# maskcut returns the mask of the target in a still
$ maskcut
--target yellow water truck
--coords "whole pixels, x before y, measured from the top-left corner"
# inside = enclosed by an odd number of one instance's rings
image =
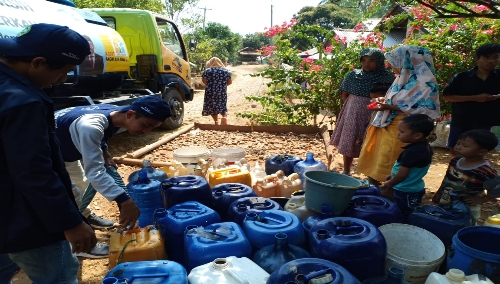
[[[170,104],[174,116],[166,121],[161,127],[168,129],[175,129],[182,125],[184,114],[184,103],[193,100],[193,90],[190,83],[190,66],[186,47],[176,24],[162,16],[149,11],[123,8],[79,9],[75,7],[71,0],[0,0],[0,37],[14,37],[26,26],[36,23],[49,23],[67,26],[78,32],[88,40],[93,52],[75,71],[69,73],[67,82],[47,91],[51,96],[57,109],[73,106],[105,103],[119,105],[128,105],[140,96],[149,95],[161,97]]]

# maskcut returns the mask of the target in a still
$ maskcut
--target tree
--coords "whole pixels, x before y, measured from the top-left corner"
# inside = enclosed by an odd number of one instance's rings
[[[416,4],[421,5],[431,10],[435,13],[434,17],[441,18],[483,18],[500,19],[500,1],[496,0],[401,0],[403,1],[396,1],[404,5],[412,6]],[[389,3],[395,3],[395,0],[374,0],[372,4],[372,8]]]
[[[213,22],[209,22],[204,29],[199,27],[193,32],[184,36],[184,41],[189,42],[192,37],[196,38],[198,48],[190,53],[190,61],[197,65],[200,68],[204,68],[204,63],[213,56],[218,57],[225,62],[238,63],[238,56],[237,52],[241,46],[241,35],[232,32],[228,26]]]
[[[323,29],[331,31],[335,28],[352,28],[356,25],[357,21],[352,13],[334,4],[324,4],[316,7],[308,6],[302,8],[294,17],[297,21],[297,25],[306,26],[318,26]],[[313,37],[318,41],[322,43],[325,39],[323,32],[317,32],[312,29],[298,37],[290,38],[292,45],[297,48],[302,50],[306,50],[312,47],[309,43],[311,41],[306,37]]]
[[[260,49],[261,47],[266,46],[270,44],[270,37],[267,36],[262,33],[256,33],[252,34],[248,34],[243,37],[242,42],[242,47],[247,47],[256,49]]]
[[[319,5],[328,3],[333,4],[350,11],[358,18],[361,18],[363,14],[367,12],[370,5],[372,1],[370,0],[322,0]]]

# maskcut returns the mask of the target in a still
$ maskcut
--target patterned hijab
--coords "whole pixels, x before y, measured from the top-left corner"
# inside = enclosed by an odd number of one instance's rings
[[[398,106],[401,111],[407,115],[412,114],[425,114],[434,119],[440,117],[439,90],[437,83],[432,56],[427,48],[409,45],[402,45],[391,51],[386,53],[385,57],[392,66],[401,70],[400,74],[396,79],[387,93],[385,97],[386,103]],[[397,111],[384,110],[377,113],[372,125],[379,127],[385,127],[391,122],[398,113]]]
[[[206,68],[224,68],[225,66],[220,59],[216,57],[212,57],[211,59],[206,62]]]
[[[375,60],[377,65],[375,69],[371,71],[366,71],[362,68],[351,71],[345,78],[341,85],[340,90],[356,96],[369,97],[370,90],[372,86],[372,83],[387,83],[391,84],[394,80],[394,74],[386,69],[384,63],[384,56],[381,50],[376,48],[365,48],[360,53],[360,59],[364,56],[370,56]]]

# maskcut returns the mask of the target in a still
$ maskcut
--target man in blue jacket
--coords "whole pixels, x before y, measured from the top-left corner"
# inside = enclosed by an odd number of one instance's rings
[[[70,178],[65,168],[55,133],[54,111],[52,101],[42,90],[65,81],[68,73],[81,63],[90,52],[89,44],[81,35],[66,27],[47,24],[35,24],[25,28],[16,38],[0,38],[0,180],[2,184],[0,188],[0,283],[9,283],[12,276],[13,269],[6,256],[21,268],[34,283],[77,283],[77,273],[80,265],[74,253],[90,251],[97,242],[94,232],[80,213],[74,200]]]

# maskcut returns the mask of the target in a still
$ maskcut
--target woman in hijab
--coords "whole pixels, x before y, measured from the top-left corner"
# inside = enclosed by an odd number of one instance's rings
[[[206,85],[204,99],[202,114],[204,116],[211,115],[214,121],[215,125],[218,125],[218,115],[222,114],[221,125],[227,125],[227,86],[232,83],[230,71],[224,68],[225,66],[220,59],[216,57],[212,57],[206,64],[206,68],[202,76],[202,82]]]
[[[370,90],[373,83],[386,83],[391,84],[395,79],[394,74],[385,69],[384,60],[384,56],[380,49],[374,48],[366,48],[360,52],[360,58],[361,68],[351,71],[345,78],[340,88],[342,98],[345,102],[341,111],[333,133],[331,139],[330,144],[336,147],[343,156],[344,168],[343,173],[350,176],[350,170],[353,159],[359,157],[361,148],[361,144],[356,142],[363,140],[366,128],[370,118],[370,112],[367,106],[370,102]]]
[[[375,108],[378,112],[367,132],[358,162],[358,171],[368,176],[371,183],[377,185],[389,175],[394,163],[406,144],[399,141],[397,123],[404,117],[411,114],[425,114],[434,119],[440,117],[439,92],[432,57],[429,50],[423,47],[407,45],[402,45],[384,55],[398,76],[388,91],[385,97],[376,99],[377,104]]]

